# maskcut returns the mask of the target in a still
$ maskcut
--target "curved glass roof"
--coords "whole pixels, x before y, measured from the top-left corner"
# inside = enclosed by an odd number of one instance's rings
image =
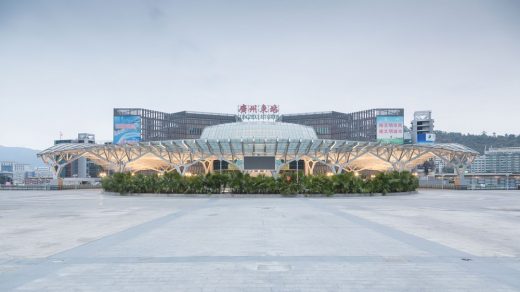
[[[230,139],[226,140],[206,139],[153,141],[132,144],[112,145],[86,144],[58,144],[37,154],[40,158],[55,169],[62,167],[81,157],[87,158],[100,165],[116,171],[133,170],[158,170],[174,167],[181,173],[196,163],[220,159],[236,164],[247,156],[274,156],[279,160],[289,161],[297,159],[311,160],[347,170],[352,168],[385,171],[391,169],[399,170],[409,169],[433,157],[438,157],[448,164],[458,165],[471,163],[479,153],[459,144],[424,144],[416,145],[412,144],[400,145],[377,142],[360,142],[341,140],[303,139],[272,139]]]
[[[271,139],[275,138],[286,139],[306,139],[311,140],[318,139],[317,135],[312,127],[297,124],[278,122],[257,121],[255,122],[242,122],[222,124],[206,127],[202,133],[200,139],[217,139],[221,140],[234,139]]]

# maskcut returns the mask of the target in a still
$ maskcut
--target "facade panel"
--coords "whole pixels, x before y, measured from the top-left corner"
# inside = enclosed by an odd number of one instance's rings
[[[506,147],[504,148],[498,148],[486,150],[484,155],[477,157],[473,163],[470,167],[470,172],[475,173],[507,173],[520,174],[520,147]]]
[[[312,126],[320,139],[340,139],[356,141],[377,141],[377,117],[387,116],[404,117],[404,109],[399,109],[389,108],[387,109],[373,109],[349,113],[344,113],[332,111],[330,112],[306,113],[298,114],[282,115],[282,122],[301,124],[304,125]]]
[[[199,138],[204,128],[211,125],[226,123],[236,122],[236,115],[224,114],[204,113],[184,111],[175,113],[166,113],[152,110],[136,108],[116,108],[114,111],[114,117],[119,116],[139,116],[141,119],[141,141],[155,141],[177,139],[195,139]]]
[[[313,128],[320,139],[333,139],[359,141],[377,141],[377,117],[385,116],[404,117],[404,109],[394,108],[385,108],[383,109],[372,109],[350,113],[344,113],[333,111],[325,112],[294,114],[280,115],[280,121],[284,122],[309,126]],[[173,139],[195,139],[199,138],[206,127],[220,124],[236,122],[238,119],[236,115],[228,114],[203,113],[197,112],[183,111],[175,113],[167,113],[144,109],[122,108],[114,109],[114,116],[132,115],[141,117],[141,141],[155,141]]]

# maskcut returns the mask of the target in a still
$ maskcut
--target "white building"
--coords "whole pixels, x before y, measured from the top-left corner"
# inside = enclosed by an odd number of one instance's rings
[[[32,177],[41,178],[52,178],[53,176],[51,169],[49,167],[43,166],[45,167],[36,167],[34,170],[34,176]]]
[[[435,157],[433,161],[434,161],[435,169],[436,173],[442,173],[444,172],[444,168],[447,166],[445,162],[441,159],[437,157]]]
[[[486,150],[484,155],[477,157],[470,167],[470,172],[475,173],[520,173],[520,147],[506,147],[502,148],[493,148]]]
[[[27,177],[28,173],[32,172],[33,170],[32,166],[28,164],[20,163],[13,161],[2,161],[0,164],[0,170],[3,174],[8,176],[12,178],[13,184],[24,184],[25,178]]]

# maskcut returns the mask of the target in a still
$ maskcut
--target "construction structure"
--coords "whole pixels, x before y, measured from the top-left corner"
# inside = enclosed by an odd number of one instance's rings
[[[414,118],[411,123],[411,133],[412,143],[431,143],[435,142],[434,125],[434,120],[432,119],[432,115],[431,111],[415,111],[414,114]]]
[[[256,121],[231,123],[206,127],[199,139],[188,139],[153,141],[122,144],[104,144],[68,143],[55,145],[39,153],[39,157],[52,168],[57,178],[64,167],[78,159],[85,158],[96,163],[106,170],[117,172],[155,171],[161,173],[169,171],[175,171],[182,175],[203,174],[218,171],[240,171],[253,174],[260,174],[276,176],[282,171],[290,171],[296,168],[308,175],[319,174],[335,174],[347,171],[355,171],[370,170],[374,171],[409,170],[431,158],[436,157],[455,167],[459,174],[463,175],[466,168],[479,153],[460,144],[448,144],[402,145],[380,142],[319,139],[312,127],[280,122]]]
[[[59,173],[61,178],[84,178],[97,177],[100,171],[99,166],[86,157],[80,157],[65,166]],[[79,133],[76,139],[63,139],[55,140],[54,143],[55,145],[72,144],[77,144],[96,145],[95,135],[88,133]]]

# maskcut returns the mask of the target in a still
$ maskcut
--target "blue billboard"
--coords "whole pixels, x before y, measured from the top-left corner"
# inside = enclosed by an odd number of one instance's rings
[[[377,132],[377,140],[387,143],[402,144],[404,143],[404,130],[403,132],[404,116],[376,116]]]
[[[435,134],[431,133],[420,133],[418,134],[417,135],[417,143],[434,143],[436,138]]]
[[[114,120],[113,143],[116,144],[133,143],[141,141],[141,116],[128,115],[126,116],[114,116]]]

